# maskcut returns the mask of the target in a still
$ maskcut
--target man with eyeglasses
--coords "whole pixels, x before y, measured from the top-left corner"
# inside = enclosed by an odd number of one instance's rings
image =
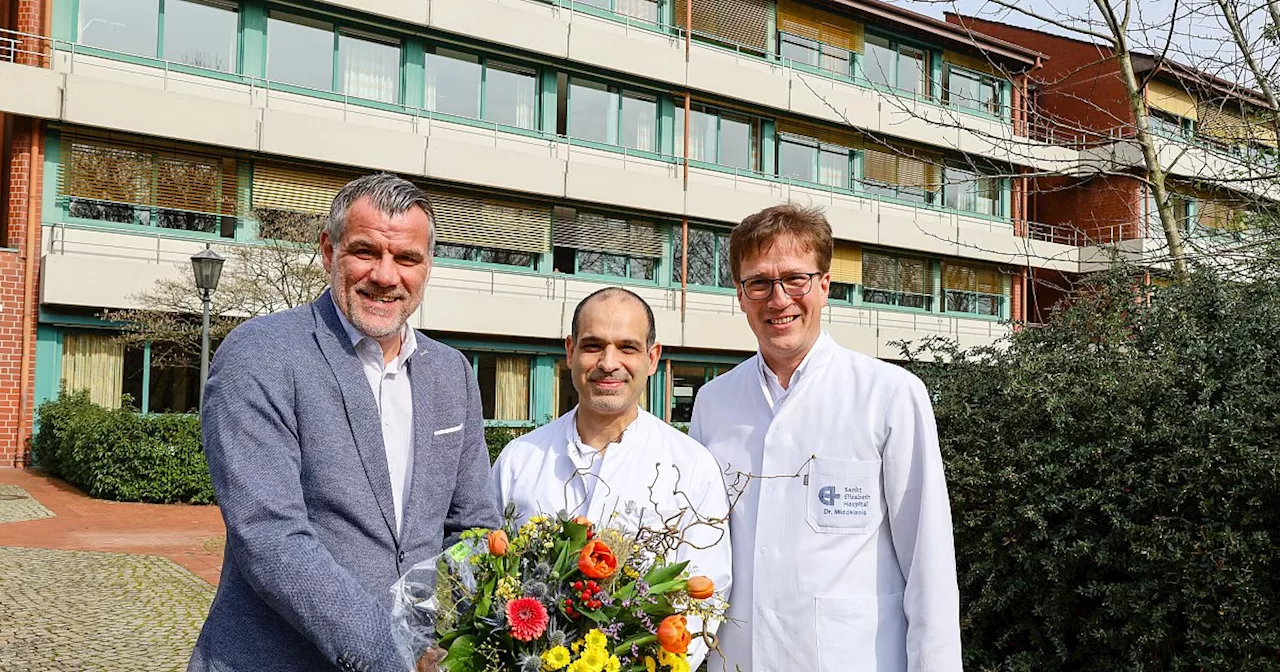
[[[821,327],[821,313],[828,300],[833,242],[830,226],[819,210],[788,204],[768,208],[745,219],[730,235],[730,261],[740,306],[758,341],[759,354],[701,388],[696,400],[689,434],[713,452],[724,471],[732,506],[730,517],[734,579],[727,622],[721,626],[719,652],[709,657],[709,670],[885,672],[960,672],[959,604],[949,503],[929,393],[919,379],[901,368],[841,347]]]

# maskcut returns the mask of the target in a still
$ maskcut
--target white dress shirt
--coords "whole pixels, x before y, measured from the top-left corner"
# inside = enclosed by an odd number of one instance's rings
[[[407,365],[408,359],[417,350],[417,339],[407,324],[402,328],[400,353],[390,362],[386,363],[381,345],[374,339],[365,335],[356,329],[339,308],[337,313],[361,363],[380,415],[382,436],[388,467],[398,534],[402,527],[405,494],[410,490],[412,478],[413,446],[414,431],[412,390]]]
[[[919,379],[900,367],[842,348],[825,332],[813,347],[782,397],[758,356],[711,381],[698,392],[689,435],[704,443],[721,464],[732,497],[741,496],[731,515],[734,582],[727,622],[720,630],[721,655],[711,654],[708,668],[765,672],[961,672],[959,604],[948,495],[929,394]]]
[[[728,526],[729,504],[720,469],[709,451],[688,436],[642,409],[617,442],[609,444],[603,454],[581,441],[576,428],[576,408],[560,418],[509,443],[493,465],[492,473],[500,507],[514,501],[519,525],[538,514],[553,515],[564,509],[570,516],[583,515],[598,525],[609,525],[633,532],[641,526],[657,530],[674,521],[683,532],[683,543],[676,549],[674,562],[689,560],[688,573],[711,578],[720,597],[726,597],[730,586],[732,559]],[[690,668],[697,668],[706,650],[697,640],[689,653]]]

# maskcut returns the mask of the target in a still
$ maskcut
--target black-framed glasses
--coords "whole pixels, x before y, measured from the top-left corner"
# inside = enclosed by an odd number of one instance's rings
[[[787,295],[793,297],[800,297],[806,295],[812,288],[812,281],[815,276],[822,276],[823,271],[807,273],[792,273],[779,278],[758,277],[741,281],[740,284],[745,297],[752,300],[767,300],[773,295],[775,285],[781,285]]]

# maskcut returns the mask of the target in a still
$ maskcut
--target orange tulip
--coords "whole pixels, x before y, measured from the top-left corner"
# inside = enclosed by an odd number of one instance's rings
[[[584,516],[580,515],[573,518],[572,521],[577,524],[590,529],[592,526],[591,522]]]
[[[603,579],[612,576],[617,568],[617,560],[610,548],[600,540],[591,540],[586,543],[580,553],[578,563],[579,570],[586,576],[593,579]]]
[[[673,615],[665,618],[659,625],[656,633],[658,641],[663,649],[671,653],[680,654],[686,653],[691,640],[691,635],[686,628],[687,621],[685,617],[680,615]]]
[[[692,598],[698,600],[705,600],[713,595],[715,586],[712,580],[705,576],[695,576],[688,580],[686,588],[688,595]]]
[[[507,534],[502,530],[492,530],[488,536],[488,545],[490,554],[496,556],[504,556],[507,551],[509,542]]]

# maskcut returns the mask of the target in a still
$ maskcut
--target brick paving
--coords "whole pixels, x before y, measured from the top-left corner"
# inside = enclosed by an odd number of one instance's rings
[[[211,602],[220,571],[225,536],[217,506],[160,505],[110,502],[92,499],[68,484],[34,470],[0,469],[0,495],[29,495],[21,499],[0,498],[0,516],[21,505],[26,513],[16,523],[0,518],[0,672],[122,671],[183,670]],[[32,506],[49,513],[32,520]]]
[[[0,670],[47,671],[164,671],[183,670],[215,592],[214,587],[167,558],[147,555],[0,547]]]
[[[53,517],[55,514],[35,499],[20,486],[7,484],[0,484],[0,523],[18,522]]]

